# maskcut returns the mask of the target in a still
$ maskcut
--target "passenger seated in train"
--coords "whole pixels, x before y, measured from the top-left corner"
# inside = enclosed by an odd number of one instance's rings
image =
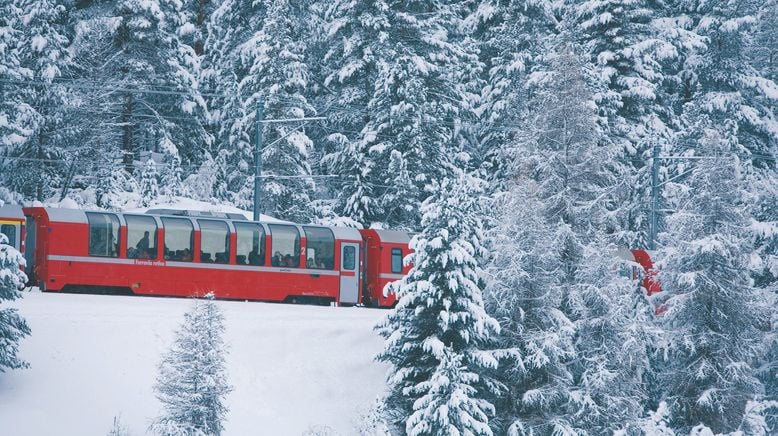
[[[282,266],[282,257],[280,252],[276,251],[273,256],[271,260],[271,262],[272,266]]]
[[[259,254],[258,250],[259,250],[257,246],[254,246],[252,250],[249,254],[248,257],[248,261],[249,265],[260,265],[262,264],[262,260]]]
[[[151,258],[150,247],[150,232],[145,230],[144,236],[140,239],[136,245],[136,257],[142,259],[147,259]],[[129,258],[129,252],[128,255]]]

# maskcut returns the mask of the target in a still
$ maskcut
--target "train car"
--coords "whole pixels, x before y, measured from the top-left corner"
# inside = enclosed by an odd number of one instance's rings
[[[404,265],[403,259],[410,253],[409,244],[411,236],[407,232],[388,230],[365,229],[367,230],[359,230],[365,243],[365,252],[367,259],[365,273],[366,278],[363,299],[366,305],[377,307],[393,307],[396,303],[396,296],[392,294],[384,295],[384,289],[388,283],[401,279],[410,271],[410,265]]]
[[[642,284],[649,296],[656,293],[661,292],[661,287],[656,277],[656,271],[651,257],[649,252],[645,250],[635,249],[632,250],[624,248],[617,251],[617,256],[622,259],[633,264],[627,267],[624,273],[630,278],[634,280],[642,280]]]
[[[22,207],[17,205],[6,205],[0,206],[0,233],[4,234],[8,239],[8,244],[12,246],[22,253],[25,251],[25,218]]]
[[[144,295],[197,296],[213,293],[216,298],[320,303],[359,304],[363,282],[362,237],[356,229],[305,225],[256,222],[225,216],[199,216],[195,213],[176,215],[114,213],[52,208],[33,207],[24,209],[28,225],[28,245],[34,253],[27,265],[28,276],[44,291],[106,292]]]

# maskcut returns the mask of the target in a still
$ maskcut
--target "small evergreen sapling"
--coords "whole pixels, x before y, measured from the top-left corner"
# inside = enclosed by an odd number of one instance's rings
[[[396,307],[377,328],[386,339],[385,349],[376,358],[393,366],[390,376],[391,391],[387,399],[387,412],[396,416],[395,426],[405,424],[407,433],[413,435],[446,435],[457,434],[492,435],[487,418],[494,413],[493,407],[485,398],[491,385],[482,375],[486,369],[495,367],[497,362],[490,352],[484,351],[484,347],[499,329],[497,322],[486,314],[481,294],[483,285],[480,258],[484,255],[481,210],[482,181],[459,173],[456,180],[446,179],[431,187],[431,194],[421,206],[424,230],[410,241],[414,251],[409,260],[414,266],[404,279],[391,285],[399,300]]]
[[[15,308],[0,309],[0,372],[5,372],[6,369],[16,369],[29,367],[27,363],[18,358],[18,345],[21,338],[29,335],[31,331],[26,322],[18,313]],[[8,238],[0,232],[0,301],[12,301],[22,297],[19,290],[23,288],[27,280],[26,275],[19,269],[26,264],[23,256],[13,247],[8,244]]]
[[[170,350],[164,357],[159,368],[159,373],[155,387],[156,396],[163,403],[163,414],[152,423],[151,430],[158,434],[167,435],[220,435],[223,429],[223,423],[227,410],[224,404],[224,398],[233,389],[227,383],[225,366],[224,321],[223,315],[214,302],[198,300],[184,316],[184,321],[176,333],[176,338]]]

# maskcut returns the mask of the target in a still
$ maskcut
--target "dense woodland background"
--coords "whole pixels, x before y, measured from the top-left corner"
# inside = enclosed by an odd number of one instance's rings
[[[778,5],[775,0],[389,1],[327,0],[68,1],[18,0],[0,6],[0,199],[15,202],[58,200],[64,193],[81,205],[113,209],[143,205],[182,195],[251,209],[257,106],[263,104],[263,119],[327,118],[323,120],[263,124],[263,212],[282,219],[417,230],[412,274],[396,286],[401,302],[380,328],[388,347],[380,357],[397,369],[381,415],[410,434],[446,434],[446,424],[478,434],[606,434],[614,431],[706,434],[698,424],[715,433],[765,434],[775,431],[778,382],[775,297],[778,272],[778,119]],[[613,277],[615,247],[651,247],[650,210],[657,214],[662,295],[648,300],[633,281]],[[652,165],[658,165],[657,198],[652,197]],[[656,306],[668,310],[657,321]]]

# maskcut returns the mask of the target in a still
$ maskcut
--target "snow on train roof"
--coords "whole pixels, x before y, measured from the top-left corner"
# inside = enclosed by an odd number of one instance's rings
[[[382,242],[391,243],[400,243],[405,244],[409,243],[411,239],[411,235],[407,232],[403,231],[389,230],[381,230],[377,229],[375,230],[379,237]]]
[[[149,210],[156,210],[160,209],[171,210],[179,210],[209,212],[216,212],[228,214],[238,214],[244,216],[246,220],[251,220],[253,215],[252,212],[246,211],[231,205],[225,204],[212,204],[207,202],[186,198],[180,197],[176,200],[171,202],[155,204],[147,208],[141,208],[129,209],[123,212],[130,213],[145,213]],[[281,223],[292,224],[288,221],[282,220],[263,214],[259,217],[261,222],[270,223]]]

